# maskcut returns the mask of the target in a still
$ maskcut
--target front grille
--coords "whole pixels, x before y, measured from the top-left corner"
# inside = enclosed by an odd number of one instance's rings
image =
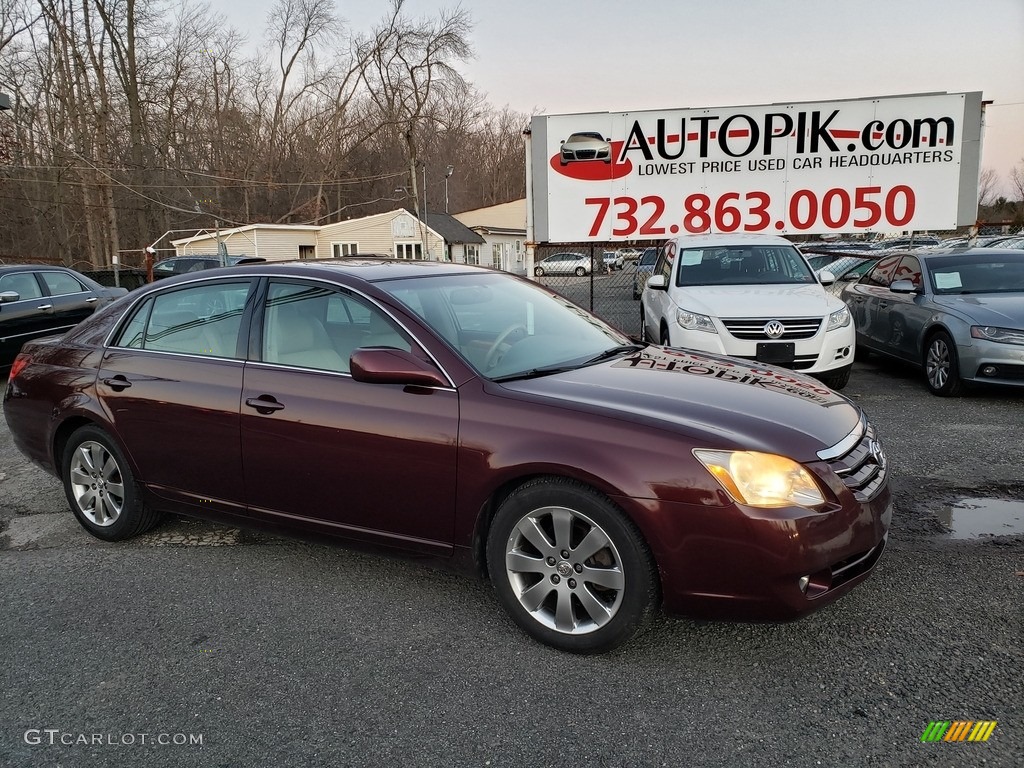
[[[760,341],[809,339],[816,335],[822,323],[822,318],[790,318],[726,319],[722,318],[722,322],[731,335],[738,339]],[[780,322],[784,327],[784,333],[778,337],[770,337],[766,335],[764,329],[766,325],[774,320]]]
[[[596,150],[576,150],[575,155],[578,160],[588,160],[595,159],[597,155]]]
[[[869,501],[875,497],[883,485],[887,474],[887,460],[877,439],[874,427],[867,423],[859,440],[846,452],[838,457],[829,459],[830,466],[859,501],[864,502]]]

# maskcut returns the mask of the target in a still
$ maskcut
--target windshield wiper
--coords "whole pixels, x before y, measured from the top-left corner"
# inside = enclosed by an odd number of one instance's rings
[[[566,372],[597,363],[622,354],[639,351],[646,348],[647,344],[629,344],[619,346],[606,350],[591,358],[579,363],[565,364],[556,366],[540,367],[492,379],[496,383],[529,379]]]
[[[639,351],[646,348],[647,344],[633,344],[621,345],[604,351],[582,363],[582,366],[594,364],[622,354]]]
[[[568,365],[544,367],[531,369],[517,373],[490,379],[497,383],[529,379],[576,370],[579,366],[578,364]]]

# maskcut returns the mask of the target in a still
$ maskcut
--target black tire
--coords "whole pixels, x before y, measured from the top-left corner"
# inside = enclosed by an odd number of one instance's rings
[[[645,313],[644,308],[641,304],[640,311],[640,341],[647,343],[653,343],[648,334],[645,319]]]
[[[588,273],[585,267],[580,266],[580,267],[575,268],[575,274],[578,276],[584,276]]]
[[[127,539],[147,531],[160,521],[162,514],[147,507],[143,502],[129,464],[119,447],[102,429],[94,426],[83,426],[72,434],[65,447],[61,462],[62,478],[69,505],[82,527],[93,536],[108,541],[117,541]]]
[[[582,483],[566,479],[540,478],[524,484],[503,501],[494,518],[487,539],[488,570],[500,601],[515,623],[540,642],[564,651],[584,654],[606,652],[632,639],[647,623],[658,606],[659,586],[654,560],[635,525],[606,498]]]
[[[959,373],[959,364],[956,346],[949,334],[944,331],[939,331],[929,337],[925,351],[923,361],[927,386],[933,394],[944,397],[953,397],[961,395],[965,388]]]
[[[539,277],[544,275],[544,270],[541,266],[536,266],[534,270],[534,272],[535,276]]]
[[[871,355],[871,351],[859,344],[855,345],[854,358],[857,361],[866,361]]]
[[[667,327],[666,328],[663,324],[660,329],[660,345],[666,347],[671,346],[670,339]]]
[[[838,391],[842,389],[848,384],[852,369],[852,364],[819,376],[819,379],[827,386],[833,390]]]

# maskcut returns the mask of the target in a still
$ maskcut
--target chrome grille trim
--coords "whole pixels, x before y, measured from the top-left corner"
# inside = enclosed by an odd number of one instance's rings
[[[770,341],[779,340],[795,340],[812,338],[817,334],[823,322],[823,318],[722,318],[721,321],[730,334],[739,339],[748,340]],[[780,322],[785,328],[783,335],[775,339],[768,337],[764,332],[765,325],[774,320]]]
[[[819,456],[830,463],[831,468],[853,494],[858,501],[865,502],[875,497],[883,485],[887,475],[887,461],[878,442],[874,427],[862,418],[861,424],[848,437],[832,448],[819,452]],[[856,440],[850,440],[861,431],[863,426],[862,432]],[[840,452],[841,447],[847,449]]]

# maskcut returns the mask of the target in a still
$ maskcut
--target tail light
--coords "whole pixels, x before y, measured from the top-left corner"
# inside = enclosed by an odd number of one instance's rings
[[[9,381],[13,381],[20,372],[28,365],[31,360],[31,356],[27,353],[19,353],[11,365],[9,376]]]

